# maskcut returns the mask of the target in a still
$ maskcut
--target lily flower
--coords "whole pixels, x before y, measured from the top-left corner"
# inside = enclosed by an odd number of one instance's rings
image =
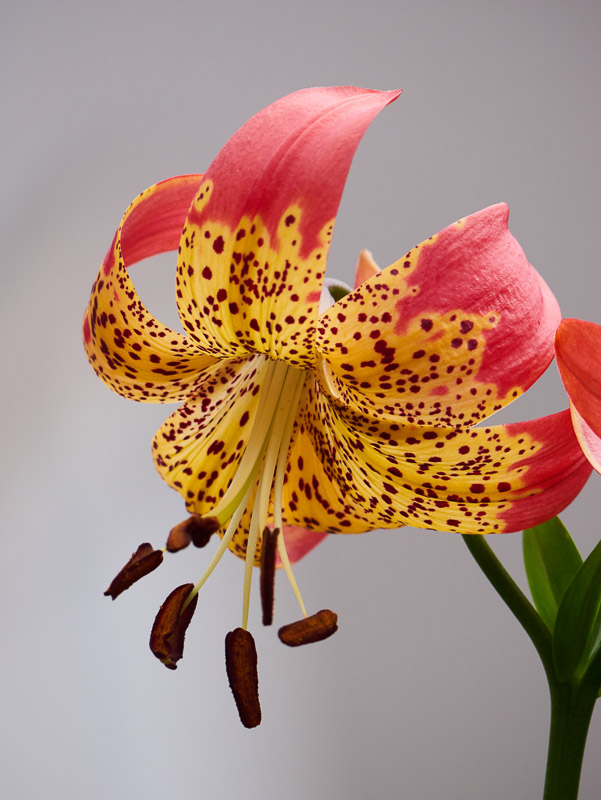
[[[570,407],[574,429],[584,453],[595,470],[601,472],[601,325],[577,319],[563,319],[558,327],[555,340],[556,356],[561,377],[570,400]]]
[[[126,212],[98,274],[84,318],[84,342],[90,362],[102,380],[122,396],[142,402],[183,402],[159,429],[153,441],[154,460],[161,477],[182,495],[192,516],[172,532],[166,549],[174,551],[217,532],[222,540],[199,582],[175,589],[157,617],[150,647],[170,669],[181,655],[190,605],[227,548],[245,560],[242,623],[226,640],[228,675],[243,723],[251,728],[259,722],[255,646],[247,629],[252,569],[264,562],[261,585],[265,619],[270,622],[275,561],[284,567],[305,618],[280,630],[280,639],[291,646],[326,638],[337,629],[336,615],[326,609],[308,617],[290,565],[329,533],[356,533],[405,525],[466,533],[503,533],[529,527],[555,515],[576,496],[590,472],[573,432],[568,411],[528,422],[489,426],[479,424],[516,398],[538,378],[553,358],[553,335],[561,316],[555,299],[508,230],[506,205],[492,206],[452,224],[380,271],[367,251],[359,259],[356,288],[348,294],[323,279],[340,195],[358,142],[374,117],[400,94],[344,87],[306,89],[283,98],[258,113],[230,139],[204,174],[167,179],[139,195]],[[178,248],[176,295],[184,334],[169,329],[147,312],[135,290],[126,267],[150,255]],[[132,557],[116,586],[119,592],[160,560],[146,546]]]

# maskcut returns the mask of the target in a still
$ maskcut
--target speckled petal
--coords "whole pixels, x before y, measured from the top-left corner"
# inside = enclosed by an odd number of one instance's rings
[[[233,478],[251,432],[258,404],[260,386],[267,363],[264,357],[256,356],[219,363],[205,370],[202,383],[191,397],[169,417],[156,433],[153,442],[153,455],[156,468],[165,481],[184,497],[188,511],[202,515],[209,513],[223,495]]]
[[[101,379],[120,395],[139,401],[170,402],[184,399],[198,380],[200,372],[215,362],[214,358],[205,354],[197,343],[165,326],[153,317],[141,302],[126,268],[146,257],[177,248],[187,211],[203,175],[190,175],[174,178],[152,186],[136,198],[125,213],[95,281],[83,322],[84,345],[91,364]]]
[[[329,400],[314,377],[309,377],[306,382],[299,407],[295,429],[290,447],[284,489],[284,503],[283,516],[287,523],[332,533],[360,533],[379,527],[376,515],[363,503],[359,504],[348,494],[347,487],[354,479],[353,469],[346,469],[345,454],[337,450],[338,440],[333,436],[330,427],[335,421],[335,416],[329,406]]]
[[[370,519],[370,527],[394,528],[401,524],[466,533],[499,533],[519,530],[539,523],[560,512],[579,492],[591,471],[573,432],[568,411],[523,423],[460,430],[444,427],[376,423],[333,406],[321,403],[312,425],[325,442],[324,448],[338,455],[327,467],[334,483],[345,488],[344,497]]]
[[[398,96],[399,92],[377,92],[349,87],[305,89],[281,99],[259,112],[232,137],[211,165],[197,193],[182,236],[178,272],[178,305],[183,325],[207,352],[223,357],[235,357],[251,352],[264,353],[294,365],[309,366],[313,363],[313,340],[329,243],[342,190],[357,144],[375,115]]]
[[[483,210],[450,226],[415,248],[387,269],[368,278],[356,290],[328,309],[319,319],[316,346],[322,358],[318,372],[324,386],[334,398],[364,414],[392,420],[401,418],[410,423],[470,427],[513,400],[531,385],[552,360],[553,333],[559,320],[559,308],[548,287],[528,262],[522,250],[507,228],[508,208],[503,204]]]

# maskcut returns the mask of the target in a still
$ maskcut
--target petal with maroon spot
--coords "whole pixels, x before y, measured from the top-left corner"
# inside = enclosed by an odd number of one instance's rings
[[[350,87],[305,89],[284,97],[256,114],[231,138],[212,163],[196,195],[182,235],[177,281],[178,306],[183,326],[201,345],[202,349],[219,357],[235,357],[255,351],[300,367],[313,365],[313,340],[331,234],[344,183],[358,142],[377,113],[398,96],[399,92],[378,92]]]
[[[342,453],[337,450],[338,443],[328,426],[333,419],[329,406],[329,400],[314,377],[308,377],[299,406],[292,442],[290,446],[283,495],[283,517],[285,522],[331,533],[361,533],[379,527],[376,516],[370,510],[358,505],[348,493],[348,486],[356,480],[355,464],[347,464]]]
[[[95,280],[83,323],[84,344],[89,360],[99,377],[120,395],[139,401],[156,402],[180,401],[189,395],[204,369],[215,362],[214,358],[205,354],[198,343],[164,326],[143,306],[126,268],[142,259],[177,248],[187,211],[203,175],[190,175],[174,178],[152,186],[136,198],[127,210]]]
[[[352,420],[337,407],[322,404],[313,420],[314,436],[323,442],[322,449],[337,454],[331,463],[332,481],[344,489],[345,500],[371,519],[371,527],[394,528],[401,524],[466,533],[500,533],[518,530],[535,525],[559,513],[579,492],[591,471],[573,432],[568,411],[522,423],[458,430],[448,427],[393,424],[389,426],[356,416]]]
[[[167,419],[156,433],[153,442],[153,455],[156,467],[162,478],[182,495],[190,512],[205,515],[209,514],[223,495],[233,479],[250,435],[259,400],[261,382],[267,361],[262,357],[248,357],[244,359],[226,361],[205,369],[203,382],[192,396]]]
[[[537,379],[552,360],[553,333],[560,317],[557,302],[538,273],[529,264],[521,248],[507,228],[508,208],[502,204],[485,209],[461,220],[427,240],[386,269],[363,282],[357,289],[328,309],[320,318],[315,343],[321,357],[318,369],[323,384],[333,397],[363,414],[392,420],[399,417],[411,423],[469,427],[511,402]]]

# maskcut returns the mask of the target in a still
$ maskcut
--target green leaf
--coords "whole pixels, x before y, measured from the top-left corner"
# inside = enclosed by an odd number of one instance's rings
[[[559,518],[555,517],[545,523],[523,532],[523,557],[530,591],[536,608],[549,630],[553,632],[558,608],[570,583],[582,565],[582,559],[569,533]]]
[[[581,678],[590,661],[601,645],[601,542],[599,542],[584,563],[568,588],[558,609],[553,639],[553,654],[557,677],[562,681]]]

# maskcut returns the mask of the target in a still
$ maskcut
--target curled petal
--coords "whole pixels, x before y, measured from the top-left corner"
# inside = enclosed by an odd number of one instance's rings
[[[566,390],[574,407],[596,435],[601,437],[601,326],[590,322],[574,319],[563,319],[556,332],[555,344],[558,367]]]
[[[339,409],[322,404],[313,421],[314,435],[337,457],[324,461],[333,482],[346,487],[344,497],[371,521],[370,528],[394,528],[400,524],[465,533],[501,533],[519,530],[541,523],[558,513],[573,500],[583,486],[591,471],[574,435],[568,411],[528,422],[462,430],[439,426],[377,425],[371,420],[342,414]]]
[[[254,116],[230,139],[209,168],[197,193],[183,232],[178,267],[178,305],[183,326],[205,351],[224,357],[235,357],[255,351],[305,367],[313,364],[313,339],[330,239],[341,193],[356,147],[371,121],[383,107],[397,98],[399,92],[377,92],[349,87],[305,89],[280,99]]]
[[[583,451],[590,463],[597,472],[601,473],[601,439],[593,430],[575,408],[573,404],[570,404],[570,408],[574,430]]]
[[[129,276],[127,267],[146,257],[177,248],[183,224],[194,193],[202,178],[200,174],[170,179],[151,187],[136,198],[125,213],[95,281],[83,322],[84,345],[91,364],[101,379],[122,396],[141,401],[154,402],[170,402],[184,399],[198,380],[199,373],[215,361],[196,344],[181,334],[173,331],[154,318],[142,303]]]
[[[337,402],[368,416],[414,423],[469,427],[511,402],[537,379],[551,361],[553,332],[559,320],[559,308],[548,287],[528,262],[522,250],[507,228],[508,208],[503,204],[487,208],[450,226],[412,250],[388,268],[370,278],[320,316],[316,344],[320,356],[318,373],[324,387]]]

